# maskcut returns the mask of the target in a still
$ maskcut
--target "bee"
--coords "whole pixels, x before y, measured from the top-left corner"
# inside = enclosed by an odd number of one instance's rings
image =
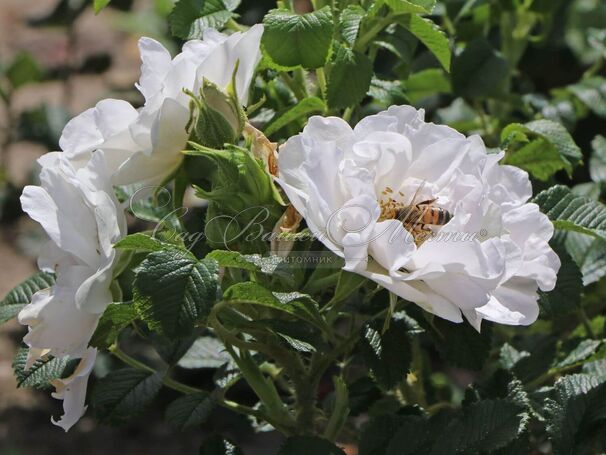
[[[393,198],[389,197],[388,201],[384,204],[385,211],[385,215],[391,215],[384,217],[400,220],[405,229],[413,235],[415,242],[419,245],[428,238],[432,236],[434,232],[427,226],[442,226],[448,223],[452,218],[452,214],[447,210],[441,207],[435,206],[436,198],[431,199],[420,202],[415,202],[421,190],[424,185],[420,185],[417,189],[410,203],[406,204],[396,202]],[[384,193],[388,195],[393,192],[389,187]],[[401,192],[399,196],[405,196]]]

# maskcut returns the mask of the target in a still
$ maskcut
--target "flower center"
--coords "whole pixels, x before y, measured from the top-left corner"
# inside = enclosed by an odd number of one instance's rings
[[[400,220],[403,226],[413,237],[417,246],[420,246],[426,240],[435,234],[427,225],[435,209],[431,207],[431,204],[421,204],[413,199],[409,205],[401,201],[405,198],[405,194],[399,191],[396,195],[391,187],[387,187],[382,191],[379,203],[381,213],[378,221],[382,221],[394,219]]]

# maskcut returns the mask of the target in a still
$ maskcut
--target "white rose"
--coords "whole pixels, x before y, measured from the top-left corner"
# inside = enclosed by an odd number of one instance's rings
[[[84,167],[96,150],[104,150],[114,185],[127,185],[135,183],[159,184],[178,168],[183,158],[181,152],[186,146],[188,135],[185,128],[189,118],[189,96],[184,93],[183,88],[196,93],[205,78],[224,90],[230,85],[237,64],[235,79],[236,90],[242,106],[247,104],[249,88],[257,65],[261,58],[260,41],[263,31],[263,25],[256,25],[247,31],[226,35],[212,29],[205,30],[203,40],[192,40],[185,43],[182,52],[173,58],[164,46],[151,38],[140,38],[139,45],[142,61],[141,76],[137,87],[145,99],[145,105],[138,111],[126,101],[110,99],[104,100],[71,120],[65,127],[60,140],[60,146],[76,167]]]
[[[527,203],[532,193],[527,173],[514,167],[497,165],[503,154],[488,154],[480,137],[474,136],[468,138],[448,127],[424,122],[424,112],[402,105],[364,119],[353,129],[340,118],[312,117],[302,133],[290,139],[280,148],[278,180],[292,203],[305,219],[310,230],[332,251],[345,259],[345,269],[356,272],[373,280],[404,299],[414,302],[426,310],[454,322],[463,322],[462,314],[479,330],[481,319],[507,324],[528,325],[538,317],[537,288],[547,291],[554,288],[560,260],[547,244],[553,233],[552,225],[535,204]],[[418,218],[402,221],[394,218],[404,215],[414,196],[414,204],[433,200],[429,207],[444,210],[446,225],[424,225],[429,232],[422,232]]]
[[[96,153],[85,167],[75,170],[65,153],[55,152],[43,156],[39,161],[42,166],[40,176],[41,186],[26,186],[20,199],[23,209],[31,218],[40,223],[50,238],[40,254],[38,264],[41,269],[56,273],[56,284],[50,288],[37,292],[18,315],[19,322],[30,327],[28,333],[23,340],[29,347],[27,367],[44,354],[58,357],[85,358],[88,354],[88,344],[101,315],[112,300],[111,290],[112,270],[117,253],[112,245],[127,233],[124,214],[113,194],[103,152]],[[73,423],[73,414],[84,410],[74,410],[68,387],[60,394],[65,397],[66,423],[57,423],[67,430]]]
[[[188,137],[186,127],[190,114],[190,97],[182,91],[186,88],[196,94],[205,78],[225,90],[230,84],[238,63],[235,79],[236,90],[242,105],[247,105],[249,88],[257,65],[261,58],[260,41],[263,30],[263,25],[256,25],[247,31],[226,35],[211,29],[204,30],[203,40],[192,40],[184,44],[182,52],[172,59],[168,51],[158,42],[149,38],[142,38],[139,43],[143,63],[138,88],[145,98],[145,105],[140,109],[138,118],[130,127],[131,134],[138,147],[137,152],[125,162],[115,177],[116,184],[126,184],[141,181],[158,183],[177,169],[183,158],[181,151],[185,148]]]

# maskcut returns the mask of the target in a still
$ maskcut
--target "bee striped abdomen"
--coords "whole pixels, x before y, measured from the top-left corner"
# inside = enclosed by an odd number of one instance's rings
[[[452,218],[451,213],[444,209],[439,207],[435,207],[428,205],[419,205],[419,209],[423,210],[423,215],[420,221],[424,224],[440,226],[447,224]]]

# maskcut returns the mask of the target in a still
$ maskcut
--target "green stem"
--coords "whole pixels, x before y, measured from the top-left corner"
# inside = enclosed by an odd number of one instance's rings
[[[589,337],[593,339],[595,335],[591,326],[591,322],[585,310],[582,306],[578,306],[578,313],[581,321],[583,325],[586,330]]]
[[[295,424],[290,414],[284,405],[272,381],[266,379],[248,352],[243,350],[238,355],[230,344],[226,343],[225,347],[240,369],[246,381],[258,397],[263,404],[273,422],[281,422],[275,427],[287,435],[291,434]]]
[[[349,406],[348,391],[345,382],[342,377],[335,377],[333,378],[335,389],[335,402],[333,411],[328,422],[323,436],[330,441],[334,441],[338,438],[339,434],[345,423],[349,414]]]
[[[325,73],[323,67],[322,69],[321,67],[316,69],[316,75],[321,95],[324,100],[326,100],[327,92],[326,94],[327,86],[327,82]]]
[[[230,29],[237,32],[242,32],[246,30],[246,28],[237,23],[233,18],[231,20],[230,18],[226,24],[226,28]]]
[[[387,16],[377,21],[371,28],[358,38],[356,42],[355,49],[361,52],[365,52],[368,46],[373,39],[388,25],[392,23],[394,19],[393,15],[387,15]]]

